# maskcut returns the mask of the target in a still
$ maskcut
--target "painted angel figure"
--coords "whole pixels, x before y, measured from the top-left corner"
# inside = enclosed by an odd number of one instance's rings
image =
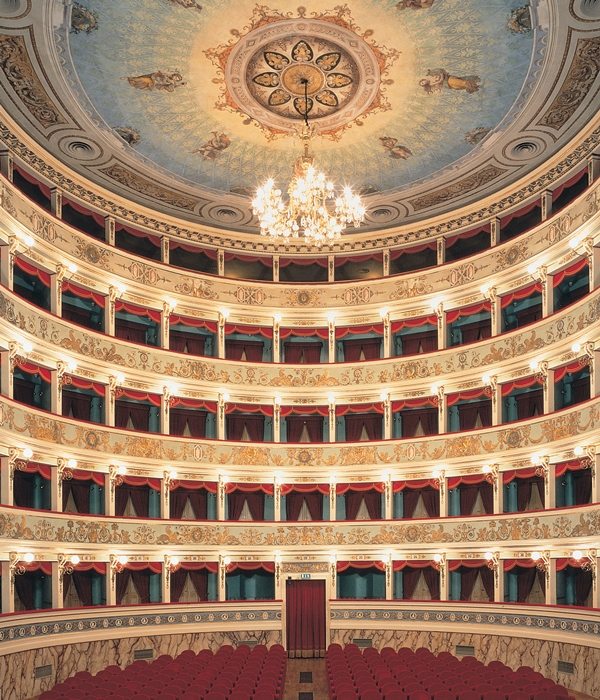
[[[379,139],[383,147],[388,150],[390,157],[397,159],[407,159],[414,154],[412,152],[409,148],[398,143],[398,139],[386,136],[384,137],[380,137]]]
[[[212,136],[199,148],[193,151],[193,153],[199,153],[204,158],[210,160],[215,160],[218,155],[229,147],[231,143],[231,139],[226,133],[215,131],[211,131]]]
[[[463,90],[469,93],[473,93],[479,90],[481,80],[479,76],[474,75],[466,76],[457,76],[449,74],[445,69],[429,69],[427,72],[427,77],[420,80],[419,85],[424,89],[427,94],[431,94],[442,91],[443,86],[453,90]]]
[[[396,8],[400,10],[407,9],[426,9],[432,7],[435,1],[436,0],[401,0],[396,4]]]
[[[201,5],[198,4],[196,0],[169,0],[173,4],[177,4],[184,8],[194,8],[200,11],[203,9]]]
[[[178,72],[170,72],[156,71],[152,73],[135,76],[130,76],[126,78],[130,85],[136,89],[145,90],[158,90],[170,92],[174,92],[175,88],[185,85],[183,81],[183,76]]]

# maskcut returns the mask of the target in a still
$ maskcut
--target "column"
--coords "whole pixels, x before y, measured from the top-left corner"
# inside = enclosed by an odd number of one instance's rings
[[[281,353],[280,334],[281,314],[274,314],[273,321],[273,335],[272,346],[273,362],[278,364],[281,360]]]
[[[62,219],[62,191],[54,186],[50,191],[51,213],[58,219]]]
[[[160,331],[160,348],[169,349],[169,338],[170,316],[174,309],[174,304],[168,301],[163,301],[163,308],[161,316]]]
[[[163,603],[170,603],[171,599],[170,592],[170,581],[172,570],[171,558],[165,554],[162,568],[161,585],[161,599]]]
[[[600,174],[600,154],[593,153],[589,158],[588,163],[588,182],[590,185],[595,182],[598,178]]]
[[[62,494],[63,480],[66,476],[65,471],[67,467],[67,460],[60,456],[57,460],[57,467],[51,470],[50,489],[51,487],[51,510],[55,512],[62,512]]]
[[[496,336],[502,333],[502,321],[501,300],[497,293],[496,287],[492,287],[488,291],[487,295],[490,300],[491,306],[491,335]]]
[[[392,348],[391,325],[389,311],[386,309],[382,309],[380,313],[383,323],[383,358],[390,358],[392,354]]]
[[[13,388],[14,390],[13,377],[14,362],[18,351],[18,343],[11,341],[8,344],[9,350],[2,352],[2,361],[0,365],[0,378],[2,390],[2,394],[11,399],[13,398]]]
[[[106,602],[107,606],[116,605],[116,581],[117,563],[114,555],[110,554],[110,562],[107,566],[106,583]]]
[[[109,288],[109,292],[104,310],[104,326],[106,334],[115,337],[115,305],[117,297],[119,293],[117,288],[111,285]]]
[[[226,439],[225,430],[225,416],[226,404],[228,400],[228,395],[220,393],[218,397],[217,412],[217,416],[216,435],[217,439],[223,440]]]
[[[58,317],[62,317],[62,283],[66,270],[66,268],[61,264],[57,264],[56,273],[50,275],[50,312]]]
[[[161,261],[165,264],[169,265],[170,261],[170,238],[166,236],[161,236]]]
[[[105,514],[108,516],[115,516],[115,490],[118,483],[122,483],[122,479],[118,473],[118,468],[114,465],[110,465],[108,477],[106,478],[104,491],[105,503]]]
[[[276,396],[274,400],[273,427],[273,443],[281,443],[281,398]]]
[[[437,249],[437,265],[441,265],[445,263],[445,238],[442,236],[436,239]]]
[[[447,422],[446,418],[447,414],[447,410],[446,399],[443,386],[438,386],[436,389],[438,412],[438,430],[439,434],[445,434],[448,430]]]
[[[597,551],[592,551],[590,554],[590,563],[592,567],[592,595],[591,606],[595,608],[600,608],[600,583],[598,573],[600,570],[600,559]]]
[[[335,325],[335,317],[331,312],[328,316],[328,363],[334,363],[336,360]]]
[[[547,552],[543,556],[547,561],[545,574],[546,578],[546,588],[545,605],[556,605],[557,601],[556,594],[556,559],[549,557]]]
[[[105,242],[111,246],[115,246],[116,240],[116,223],[114,217],[110,216],[106,216],[104,220],[104,228]]]
[[[494,602],[499,603],[504,603],[504,568],[503,561],[499,559],[497,553],[494,553],[493,565],[494,577]]]
[[[1,609],[3,614],[14,612],[14,573],[11,567],[11,561],[3,561],[0,563],[1,583]]]
[[[387,440],[392,438],[392,421],[391,402],[389,393],[385,393],[382,395],[384,412],[383,419],[383,439]]]
[[[487,381],[483,380],[489,388],[492,405],[492,426],[502,425],[502,403],[501,388],[498,384],[496,375],[492,376],[484,375]]]
[[[547,266],[541,266],[538,271],[537,279],[541,280],[542,286],[542,307],[543,317],[547,317],[553,313],[553,300],[554,296],[552,282],[552,277],[547,274]]]
[[[273,255],[272,258],[273,282],[279,282],[280,276],[280,255]]]
[[[544,478],[545,498],[545,509],[552,509],[556,507],[555,480],[555,466],[550,464],[548,456],[543,456],[541,462],[538,468],[539,472]]]
[[[335,521],[337,518],[336,508],[337,502],[336,498],[337,496],[336,484],[335,480],[331,480],[329,488],[329,501],[330,513],[329,517],[330,521]]]
[[[62,413],[61,406],[61,393],[62,373],[64,368],[60,374],[60,379],[59,376],[59,371],[51,371],[50,396],[51,394],[50,407],[50,411],[55,414],[59,414]]]
[[[0,457],[0,501],[1,505],[12,506],[14,503],[13,485],[14,461],[16,457],[16,449],[13,453],[14,456],[12,460],[10,456],[4,456]]]
[[[170,492],[172,480],[171,472],[165,470],[161,482],[161,489],[160,493],[161,497],[161,518],[166,519],[170,519]]]
[[[276,476],[274,479],[274,522],[281,522],[281,486],[280,479]]]
[[[7,288],[11,290],[13,289],[13,269],[14,257],[17,247],[17,238],[12,235],[8,237],[8,243],[0,245],[0,283]]]
[[[500,241],[500,219],[497,217],[490,221],[490,241],[491,247],[497,246]]]
[[[393,519],[393,495],[391,475],[389,472],[386,475],[386,479],[384,483],[384,519]]]
[[[445,476],[445,472],[442,470],[437,478],[439,485],[440,511],[440,517],[448,517],[448,493],[447,484]]]
[[[327,267],[328,271],[328,282],[335,282],[335,255],[327,255],[328,265]]]
[[[588,256],[589,266],[590,292],[600,286],[600,247],[594,245],[593,239],[589,238],[585,240],[585,247],[587,256]]]
[[[445,556],[443,556],[442,561],[438,563],[440,574],[440,601],[447,601],[449,598],[449,578],[448,563]]]
[[[159,429],[161,434],[168,435],[170,434],[170,407],[171,393],[168,386],[164,386],[162,396],[161,394],[160,417],[160,424]]]
[[[590,455],[592,486],[591,503],[597,503],[600,501],[600,453],[596,454],[592,454],[595,448],[591,447],[590,450],[591,454]]]
[[[437,317],[438,343],[438,349],[441,350],[445,349],[447,345],[447,329],[446,316],[443,310],[443,302],[439,302],[432,310],[436,313]]]
[[[552,196],[552,191],[547,190],[542,193],[541,198],[541,214],[542,222],[550,218],[552,214],[552,203],[553,205]]]
[[[222,277],[225,276],[225,258],[223,249],[217,249],[217,265],[218,267],[217,274]]]
[[[228,314],[223,312],[224,311],[219,311],[218,319],[217,338],[217,356],[220,360],[225,358],[225,325]]]
[[[336,442],[336,420],[335,401],[335,397],[332,395],[330,395],[328,401],[328,416],[329,438],[329,442]]]
[[[52,609],[60,609],[64,607],[63,588],[63,577],[65,574],[65,555],[59,555],[59,561],[53,562],[51,564],[51,589]]]
[[[0,174],[9,181],[12,182],[13,178],[13,162],[12,155],[8,149],[2,148],[0,151]]]
[[[385,563],[385,600],[393,600],[393,579],[392,560],[391,556],[387,556],[384,561]]]
[[[109,378],[106,394],[105,417],[105,422],[107,426],[114,427],[115,425],[115,407],[117,383],[117,378],[111,375]]]
[[[218,601],[226,601],[226,574],[228,558],[224,557],[220,554],[219,559],[218,584]]]
[[[217,496],[217,520],[221,521],[225,520],[225,509],[226,487],[226,482],[220,474],[219,476]]]
[[[389,276],[390,272],[390,249],[386,247],[383,251],[383,269],[382,273],[383,277]]]

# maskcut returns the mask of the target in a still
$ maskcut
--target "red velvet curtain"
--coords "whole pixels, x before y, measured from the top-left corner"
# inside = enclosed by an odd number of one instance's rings
[[[382,338],[373,338],[371,339],[349,339],[343,341],[344,359],[347,362],[355,362],[360,360],[362,354],[364,360],[374,360],[380,358],[381,344]]]
[[[26,610],[34,610],[34,578],[37,572],[26,572],[25,574],[14,577],[14,582],[15,590],[19,599]]]
[[[437,330],[430,330],[427,331],[402,335],[402,355],[409,355],[437,351]]]
[[[432,600],[440,600],[440,574],[438,570],[431,566],[428,566],[422,570],[429,593]]]
[[[260,521],[264,520],[264,494],[262,491],[252,492],[233,491],[227,495],[228,503],[228,520],[239,520],[245,503],[247,504],[253,521]]]
[[[204,569],[196,570],[198,569],[189,570],[181,567],[172,573],[170,579],[171,603],[178,603],[180,599],[187,580],[189,576],[199,601],[206,601],[208,598],[208,572]]]
[[[91,404],[92,396],[63,389],[62,394],[62,415],[67,416],[71,415],[75,420],[90,420],[91,410]]]
[[[323,442],[323,417],[319,415],[304,415],[298,416],[290,415],[285,418],[287,431],[287,442],[299,442],[305,425],[306,427],[310,442]]]
[[[225,342],[225,353],[226,359],[240,361],[245,352],[246,360],[252,362],[261,362],[263,357],[264,343],[261,341],[255,341],[231,339],[227,338]]]
[[[149,427],[150,407],[147,405],[129,402],[118,399],[115,402],[115,426],[119,428],[126,428],[130,417],[135,431],[148,431]]]
[[[517,569],[517,601],[521,603],[527,602],[535,581],[536,575],[536,567],[520,567],[516,566],[513,572]]]
[[[33,405],[34,401],[34,386],[32,382],[28,380],[21,379],[17,377],[13,377],[13,396],[14,400],[23,403],[30,405]]]
[[[581,606],[586,606],[588,598],[592,588],[593,582],[592,572],[580,569],[576,569],[575,591],[576,605]]]
[[[433,435],[438,433],[438,408],[421,408],[419,409],[412,409],[404,411],[400,411],[402,422],[402,438],[416,437],[419,421],[425,435]]]
[[[459,488],[460,498],[460,514],[464,516],[471,515],[479,492],[479,484],[466,484],[462,483]]]
[[[529,418],[543,414],[543,390],[539,388],[515,396],[517,407],[517,415],[519,420]]]
[[[261,414],[254,414],[230,413],[225,416],[226,422],[227,437],[229,440],[236,441],[242,440],[244,428],[246,428],[249,439],[254,442],[264,442],[264,425],[265,417]]]
[[[198,409],[178,408],[171,408],[169,415],[169,430],[171,435],[175,435],[182,436],[187,426],[191,436],[195,438],[202,438],[206,436],[206,425],[207,411]]]
[[[203,489],[187,489],[178,487],[170,491],[170,517],[173,519],[181,519],[186,505],[189,500],[193,512],[196,519],[202,520],[207,518],[207,492]]]
[[[412,599],[418,582],[421,576],[422,569],[418,568],[414,568],[407,565],[402,571],[403,575],[403,599],[411,600]]]
[[[573,472],[575,496],[575,501],[577,505],[583,505],[591,502],[592,488],[591,470],[589,469],[575,471]]]
[[[326,603],[325,580],[286,580],[286,598],[287,646],[289,657],[306,658],[321,657],[325,656],[326,638]]]
[[[72,578],[78,596],[83,606],[90,606],[93,604],[92,597],[92,578],[93,574],[90,572],[79,572],[75,570],[71,576],[66,576],[63,580],[65,582]]]
[[[483,508],[486,514],[493,514],[493,486],[486,481],[479,484],[479,490],[481,495]]]
[[[298,521],[303,504],[306,503],[307,508],[313,521],[318,521],[323,519],[323,496],[319,491],[304,493],[306,492],[292,492],[286,494],[286,520],[291,521]]]
[[[431,487],[426,487],[420,490],[422,496],[425,509],[429,517],[436,518],[440,516],[440,504],[439,491]],[[413,489],[406,489],[405,492]]]
[[[323,343],[318,341],[306,342],[284,342],[284,362],[294,364],[318,364],[320,360]]]
[[[470,323],[462,324],[460,327],[462,338],[462,342],[463,344],[475,342],[485,339],[490,338],[491,334],[491,323],[490,319],[486,319]]]
[[[345,424],[346,440],[352,442],[360,441],[364,429],[369,440],[382,440],[383,419],[381,414],[358,414],[348,414],[344,416]]]
[[[144,570],[135,570],[131,571],[132,580],[139,597],[139,602],[142,604],[150,604],[150,589],[149,591],[150,572],[146,569]]]
[[[368,514],[369,518],[373,520],[377,519],[381,519],[381,494],[377,491],[373,490],[363,491],[354,491],[350,489],[345,493],[346,517],[347,520],[356,520],[362,502],[364,501]]]
[[[74,503],[78,513],[89,513],[89,499],[91,480],[71,480],[62,482],[62,508],[65,512],[69,497],[72,493]]]
[[[188,571],[182,568],[180,568],[170,574],[170,603],[178,603],[180,599],[188,577]]]
[[[128,569],[124,569],[123,571],[117,573],[115,577],[116,601],[117,605],[121,604],[129,583],[131,576],[132,572]]]
[[[146,519],[149,515],[149,486],[134,486],[126,484],[121,484],[115,488],[115,516],[123,516],[124,514],[128,499],[131,498],[132,505],[137,517]]]
[[[187,350],[187,354],[205,356],[205,346],[206,336],[200,334],[176,330],[170,330],[169,339],[169,348],[176,352],[185,353]]]
[[[461,566],[459,570],[461,577],[461,588],[460,601],[470,601],[471,599],[475,583],[478,575],[480,571],[480,567],[467,567]]]
[[[407,488],[403,490],[403,508],[404,518],[412,518],[420,496],[421,490],[416,489]]]
[[[490,602],[494,602],[494,572],[486,566],[487,567],[481,567],[480,570],[482,583],[489,601]]]
[[[474,429],[477,423],[478,417],[483,428],[491,426],[491,399],[484,399],[484,400],[458,404],[459,420],[460,431]]]
[[[204,570],[190,570],[189,575],[199,600],[204,601],[208,600],[208,571]]]
[[[135,343],[145,344],[146,340],[146,332],[149,327],[148,325],[127,320],[116,317],[115,320],[115,337],[124,340]]]

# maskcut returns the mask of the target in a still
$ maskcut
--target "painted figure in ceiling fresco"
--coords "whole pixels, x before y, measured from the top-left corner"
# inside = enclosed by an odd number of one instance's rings
[[[141,139],[140,133],[136,130],[129,127],[116,127],[114,130],[128,145],[133,146],[137,145]]]
[[[385,136],[379,138],[382,145],[388,151],[391,158],[404,160],[413,155],[412,151],[409,148],[398,143],[398,139],[391,137]]]
[[[193,151],[193,153],[197,153],[207,160],[215,160],[219,154],[227,149],[231,144],[231,138],[222,132],[214,131],[210,133],[213,135],[199,148]]]
[[[466,132],[464,137],[466,142],[472,145],[476,145],[480,142],[490,133],[491,129],[486,127],[477,127]]]
[[[529,5],[526,5],[512,10],[511,14],[507,23],[507,28],[512,32],[516,34],[522,34],[529,33],[532,29],[531,15]]]
[[[181,6],[185,8],[194,8],[200,11],[203,9],[201,5],[198,4],[196,0],[169,0],[172,4],[176,4]]]
[[[83,32],[89,34],[93,31],[98,29],[98,15],[93,11],[84,7],[78,3],[74,3],[72,8],[71,17],[71,31],[76,34]]]
[[[419,85],[424,89],[427,94],[431,94],[442,91],[444,87],[454,90],[463,90],[470,94],[479,91],[480,77],[475,75],[461,77],[449,74],[445,69],[429,69],[427,72],[427,77],[420,80]]]
[[[145,90],[157,90],[170,92],[174,92],[175,88],[185,85],[183,81],[183,76],[178,72],[170,72],[156,71],[152,73],[135,76],[130,76],[126,78],[130,85],[136,89]]]
[[[432,7],[435,1],[436,0],[401,0],[396,4],[396,8],[400,10],[407,9],[426,9]]]

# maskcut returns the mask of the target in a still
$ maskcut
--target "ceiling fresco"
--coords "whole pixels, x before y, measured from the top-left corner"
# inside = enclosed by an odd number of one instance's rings
[[[305,109],[301,78],[309,79],[308,113],[319,134],[314,143],[317,163],[333,177],[365,192],[385,192],[428,177],[472,152],[506,117],[523,86],[532,57],[533,33],[528,9],[515,0],[405,0],[397,1],[366,0],[328,7],[319,2],[298,7],[297,3],[279,0],[268,6],[242,0],[155,0],[150,11],[147,0],[81,0],[74,4],[68,40],[72,64],[66,66],[74,89],[92,117],[148,165],[213,191],[246,193],[267,177],[287,182],[299,144],[293,133]]]

